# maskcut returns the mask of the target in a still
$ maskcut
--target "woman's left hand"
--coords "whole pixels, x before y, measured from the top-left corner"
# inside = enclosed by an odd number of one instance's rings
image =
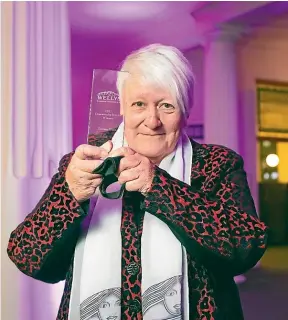
[[[137,153],[133,154],[135,155],[130,155],[125,157],[121,159],[119,167],[119,175],[118,179],[119,183],[123,184],[126,183],[125,187],[127,191],[136,191],[140,192],[144,194],[149,191],[151,187],[154,175],[154,166],[152,162],[148,158]]]
[[[137,191],[143,194],[147,193],[151,187],[154,176],[154,164],[146,157],[137,153],[133,154],[127,154],[121,159],[118,172],[119,174],[118,179],[119,183],[123,184],[126,183],[125,187],[127,191]],[[111,156],[119,155],[116,149]]]

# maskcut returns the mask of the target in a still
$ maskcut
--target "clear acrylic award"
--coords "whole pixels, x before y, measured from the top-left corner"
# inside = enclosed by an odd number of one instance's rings
[[[116,129],[121,123],[123,119],[120,110],[120,101],[116,83],[119,74],[124,77],[129,74],[126,72],[112,70],[94,69],[93,72],[92,87],[91,92],[90,109],[87,142],[91,144],[97,134],[113,129]]]

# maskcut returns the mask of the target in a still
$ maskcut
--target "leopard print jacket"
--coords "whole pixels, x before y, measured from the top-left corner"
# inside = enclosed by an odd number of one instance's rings
[[[137,224],[132,213],[139,209],[150,213],[165,222],[186,249],[188,262],[189,294],[189,320],[242,320],[243,315],[237,287],[233,279],[235,275],[244,273],[255,265],[265,252],[267,245],[267,228],[258,218],[247,181],[242,158],[232,150],[222,146],[199,144],[193,141],[193,162],[190,186],[172,177],[166,172],[157,167],[151,190],[135,205],[135,197],[128,192],[124,193],[121,231],[122,237],[122,294],[121,302],[122,320],[143,320],[141,302],[141,238],[143,219]],[[54,175],[48,188],[35,208],[11,234],[7,250],[10,258],[23,273],[36,279],[49,283],[55,283],[66,280],[57,320],[68,320],[69,305],[73,276],[73,261],[74,251],[86,212],[73,196],[65,180],[65,171],[73,154],[71,153],[61,159],[58,172]],[[100,135],[90,137],[90,144],[98,146],[111,139],[115,131],[109,131]]]

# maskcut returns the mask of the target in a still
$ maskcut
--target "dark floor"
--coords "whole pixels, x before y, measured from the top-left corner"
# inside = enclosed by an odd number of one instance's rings
[[[240,294],[245,317],[245,320],[288,320],[288,271],[270,271],[262,270],[257,268],[252,270],[246,274],[247,281],[239,285]]]

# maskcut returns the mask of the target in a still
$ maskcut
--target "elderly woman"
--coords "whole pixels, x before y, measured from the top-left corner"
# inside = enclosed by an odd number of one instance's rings
[[[159,45],[151,45],[133,53],[126,58],[121,70],[129,74],[126,78],[119,73],[118,84],[123,122],[117,129],[97,135],[91,141],[92,145],[81,145],[74,152],[63,157],[59,167],[43,197],[34,209],[11,235],[8,250],[9,257],[23,273],[50,284],[66,279],[66,284],[57,319],[62,320],[115,319],[244,319],[234,277],[247,271],[257,263],[265,251],[267,243],[267,227],[259,221],[247,182],[242,159],[237,153],[223,146],[199,144],[187,137],[185,127],[190,110],[193,87],[193,75],[189,63],[176,48]],[[123,194],[111,200],[99,192],[107,172],[103,168],[103,162],[112,158],[118,170],[115,174],[119,180],[112,188],[116,193],[120,185],[125,186]]]

